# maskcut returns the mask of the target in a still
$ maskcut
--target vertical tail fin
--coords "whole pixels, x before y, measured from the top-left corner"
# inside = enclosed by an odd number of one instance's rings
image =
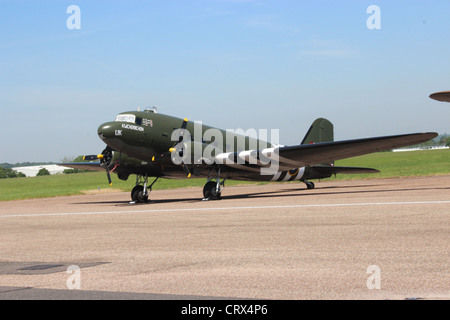
[[[313,123],[309,129],[303,140],[300,144],[310,144],[322,142],[327,142],[334,141],[334,129],[332,123],[326,119],[322,118],[317,118]]]
[[[306,134],[301,144],[311,144],[323,142],[329,142],[334,141],[334,129],[333,125],[329,120],[322,118],[317,118],[313,123]],[[327,166],[334,165],[334,161],[333,163],[322,164]]]

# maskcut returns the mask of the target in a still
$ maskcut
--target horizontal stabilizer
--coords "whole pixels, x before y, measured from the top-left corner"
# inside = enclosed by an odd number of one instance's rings
[[[360,167],[354,167],[334,166],[313,166],[312,168],[317,172],[323,173],[326,174],[353,174],[372,173],[379,173],[380,171],[376,169]]]

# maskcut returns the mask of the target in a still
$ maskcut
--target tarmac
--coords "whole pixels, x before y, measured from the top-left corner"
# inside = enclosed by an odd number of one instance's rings
[[[308,191],[303,183],[286,183],[225,187],[220,201],[201,201],[202,188],[153,191],[148,204],[130,204],[129,192],[98,193],[92,192],[86,195],[17,201],[0,202],[0,299],[92,299],[161,300],[240,299],[311,300],[450,299],[450,175],[430,177],[341,181],[332,179],[315,182],[316,188]]]

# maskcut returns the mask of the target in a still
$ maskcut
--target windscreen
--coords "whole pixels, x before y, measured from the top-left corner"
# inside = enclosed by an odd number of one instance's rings
[[[118,122],[122,122],[135,123],[136,118],[135,115],[127,114],[118,114],[115,121]]]

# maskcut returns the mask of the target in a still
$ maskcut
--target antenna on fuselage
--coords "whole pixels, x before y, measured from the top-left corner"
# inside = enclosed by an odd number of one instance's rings
[[[149,107],[145,108],[145,112],[148,112],[157,113],[157,108],[158,107],[154,106],[151,108]]]

